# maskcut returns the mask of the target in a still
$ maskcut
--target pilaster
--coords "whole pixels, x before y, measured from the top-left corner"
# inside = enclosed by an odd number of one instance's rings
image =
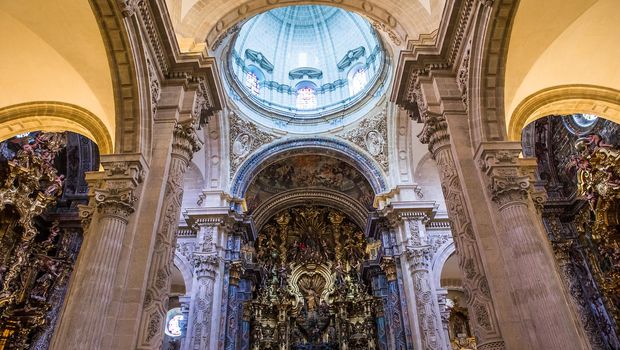
[[[153,255],[148,277],[139,333],[138,349],[151,349],[158,348],[163,340],[162,330],[168,306],[168,295],[170,288],[174,250],[176,246],[176,234],[181,208],[183,192],[183,179],[192,157],[200,148],[201,143],[196,136],[193,123],[177,124],[176,124],[173,131],[172,154],[163,200],[162,215],[160,215]]]
[[[448,349],[448,341],[444,337],[444,333],[442,329],[440,310],[431,271],[432,251],[425,225],[430,219],[434,211],[434,206],[422,207],[415,209],[400,209],[394,213],[398,218],[401,228],[401,258],[407,262],[406,271],[408,271],[413,291],[413,295],[417,324],[417,335],[420,340],[421,349]]]
[[[225,316],[226,308],[222,308],[223,302],[228,295],[228,291],[225,270],[225,253],[228,234],[232,227],[232,220],[230,216],[228,206],[219,208],[208,208],[192,209],[186,213],[188,220],[199,227],[196,239],[196,248],[192,255],[195,279],[193,287],[185,349],[217,349],[224,345],[220,341],[221,318]]]

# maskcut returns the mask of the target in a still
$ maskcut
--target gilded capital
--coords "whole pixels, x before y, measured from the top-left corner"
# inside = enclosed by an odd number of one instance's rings
[[[393,257],[384,256],[381,260],[380,265],[381,269],[385,272],[388,282],[397,280],[397,274],[396,265],[395,261]]]
[[[229,284],[233,286],[238,286],[242,275],[245,269],[241,260],[238,260],[230,262],[229,267]]]

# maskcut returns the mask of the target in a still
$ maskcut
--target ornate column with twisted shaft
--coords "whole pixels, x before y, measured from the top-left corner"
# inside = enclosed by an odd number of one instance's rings
[[[171,279],[174,252],[176,244],[176,230],[179,219],[183,193],[183,179],[192,157],[200,148],[201,143],[196,136],[193,124],[177,124],[174,129],[174,136],[172,145],[171,160],[164,195],[162,213],[159,218],[157,233],[153,254],[148,276],[146,293],[140,325],[138,349],[152,349],[160,347],[163,339],[163,325],[166,315]]]
[[[441,115],[425,111],[424,116],[424,127],[419,136],[422,143],[428,144],[429,150],[438,167],[440,179],[449,217],[451,219],[453,236],[457,250],[460,268],[464,276],[463,285],[466,296],[466,301],[471,317],[470,321],[478,342],[478,349],[483,350],[491,349],[495,350],[505,348],[498,324],[496,310],[490,292],[481,256],[472,225],[472,218],[467,205],[450,145],[450,137],[448,133],[445,118]]]
[[[535,199],[539,197],[530,182],[535,179],[536,160],[519,158],[522,149],[520,142],[483,142],[476,153],[477,164],[487,177],[488,193],[494,203],[502,230],[498,237],[501,242],[505,255],[511,258],[506,267],[510,275],[511,291],[514,305],[522,316],[522,321],[528,329],[537,329],[528,333],[530,344],[536,344],[537,348],[551,349],[588,348],[584,338],[583,330],[579,330],[568,296],[563,286],[540,218],[535,207]]]
[[[88,174],[87,179],[91,185],[91,205],[97,207],[89,231],[86,235],[84,243],[71,285],[71,293],[68,297],[61,321],[51,346],[52,349],[98,349],[102,340],[102,330],[106,310],[111,302],[114,279],[129,218],[134,211],[134,204],[137,199],[135,195],[136,187],[142,182],[144,163],[139,155],[111,155],[102,157],[102,165],[105,170],[105,174]],[[96,181],[92,181],[94,176]]]

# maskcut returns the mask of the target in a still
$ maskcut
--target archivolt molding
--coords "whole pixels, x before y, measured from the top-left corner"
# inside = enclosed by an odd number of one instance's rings
[[[344,0],[317,0],[313,1],[277,0],[251,0],[243,3],[227,13],[217,21],[214,27],[210,29],[206,37],[206,42],[211,49],[215,50],[227,35],[235,31],[238,23],[257,14],[279,7],[294,5],[310,4],[334,6],[358,13],[370,19],[370,21],[377,30],[385,32],[390,39],[396,46],[399,46],[408,39],[406,30],[400,22],[387,10],[375,3],[368,1]],[[201,15],[206,15],[210,8],[208,5],[202,6],[193,6],[201,13],[195,13],[187,15],[198,19]],[[199,32],[206,31],[203,23]],[[424,9],[420,8],[420,13],[424,13]]]
[[[529,96],[518,105],[510,119],[508,127],[508,134],[511,140],[517,141],[521,141],[521,134],[524,127],[528,124],[538,119],[551,115],[563,115],[579,113],[589,114],[593,114],[620,124],[620,91],[609,88],[590,85],[562,85],[541,90]]]
[[[116,137],[114,149],[116,153],[135,153],[150,150],[150,138],[144,135],[150,135],[151,128],[149,122],[150,109],[141,108],[141,96],[148,96],[148,91],[140,91],[149,88],[148,83],[142,84],[146,87],[141,87],[138,79],[136,53],[140,54],[141,44],[133,42],[139,40],[129,33],[133,32],[124,20],[118,2],[113,0],[91,0],[90,3],[101,30],[103,41],[106,49],[111,72],[115,100],[116,122]]]
[[[186,294],[187,293],[192,290],[193,272],[193,268],[189,260],[184,257],[180,255],[178,249],[175,253],[173,261],[175,266],[177,267],[182,274],[186,290]]]
[[[519,0],[496,0],[486,2],[477,13],[472,31],[472,40],[473,44],[471,49],[469,83],[469,96],[470,100],[469,111],[472,127],[472,140],[475,145],[483,141],[502,140],[506,138],[504,111],[503,92],[505,68],[509,41],[513,21],[518,6]]]
[[[235,175],[232,182],[231,195],[236,198],[243,198],[246,190],[250,184],[253,177],[269,165],[280,159],[300,154],[317,154],[335,157],[348,162],[364,175],[372,187],[376,195],[384,193],[388,191],[388,185],[385,175],[378,164],[371,158],[364,154],[356,150],[344,141],[337,139],[322,137],[305,137],[301,138],[284,139],[265,146],[260,149],[251,156],[240,166]]]
[[[262,227],[273,215],[286,208],[301,205],[311,205],[320,204],[340,210],[349,216],[360,227],[365,227],[366,225],[369,212],[362,203],[344,194],[338,192],[321,189],[297,189],[280,193],[256,208],[252,216],[258,232]]]
[[[433,256],[432,265],[431,264],[434,277],[434,281],[436,284],[436,288],[441,288],[441,274],[444,266],[446,262],[451,255],[456,253],[456,248],[453,240],[449,239],[440,246],[438,248]]]
[[[0,108],[0,141],[16,135],[18,133],[35,131],[39,130],[56,132],[65,131],[72,131],[88,137],[97,144],[101,154],[109,154],[113,152],[113,143],[108,129],[98,117],[89,111],[78,106],[62,102],[46,101],[37,101],[13,105]]]

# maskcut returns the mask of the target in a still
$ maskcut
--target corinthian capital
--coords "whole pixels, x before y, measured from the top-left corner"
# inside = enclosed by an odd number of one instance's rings
[[[134,210],[134,204],[138,198],[134,195],[137,187],[144,179],[144,163],[141,155],[108,155],[103,157],[101,162],[104,169],[104,176],[100,177],[97,186],[93,189],[93,193],[96,206],[103,215],[111,215],[126,220]]]
[[[201,149],[203,142],[197,137],[196,132],[194,127],[194,123],[177,123],[173,131],[174,135],[173,143],[172,148],[172,153],[186,158],[189,162],[192,158],[194,153]]]
[[[513,203],[529,203],[530,192],[535,192],[537,200],[544,197],[540,190],[531,185],[535,180],[536,160],[531,158],[520,158],[521,150],[521,144],[518,142],[486,142],[481,144],[476,154],[476,158],[480,169],[486,174],[489,188],[493,201],[502,206]]]
[[[444,146],[449,146],[449,136],[447,128],[447,123],[444,116],[440,114],[428,111],[427,111],[423,120],[424,125],[422,130],[418,136],[419,140],[424,144],[428,144],[428,149],[434,157],[437,150]]]
[[[429,270],[432,258],[432,252],[430,246],[423,246],[421,247],[408,247],[406,252],[410,262],[413,270]]]
[[[193,261],[194,271],[198,277],[207,277],[214,278],[220,260],[217,255],[211,254],[204,254],[194,253],[193,257]]]

